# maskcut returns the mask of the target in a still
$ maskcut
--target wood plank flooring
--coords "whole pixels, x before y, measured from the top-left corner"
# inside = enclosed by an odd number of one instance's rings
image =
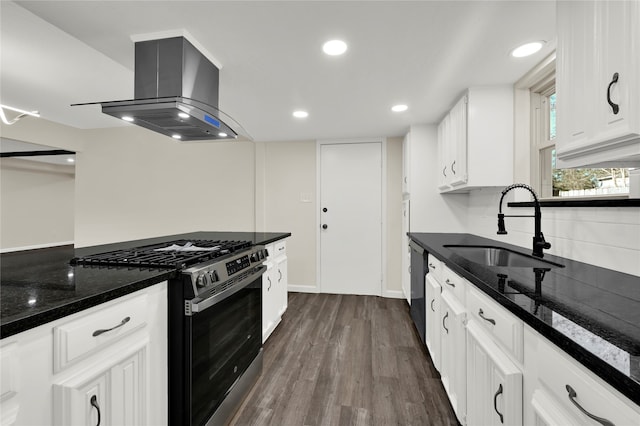
[[[289,293],[288,308],[281,323],[264,346],[264,369],[262,375],[231,421],[229,425],[328,426],[444,425],[458,425],[437,373],[412,324],[405,300],[368,296]]]

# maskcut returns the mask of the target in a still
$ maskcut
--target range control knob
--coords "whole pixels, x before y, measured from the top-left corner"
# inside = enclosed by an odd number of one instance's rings
[[[209,278],[210,276],[210,282],[212,283],[214,283],[220,280],[219,279],[217,272],[214,270],[210,272]]]
[[[203,273],[203,274],[198,275],[198,276],[196,280],[196,286],[199,287],[204,287],[207,285],[208,281],[207,275]]]
[[[259,251],[255,253],[251,254],[250,259],[250,261],[254,263],[259,261],[260,259]]]

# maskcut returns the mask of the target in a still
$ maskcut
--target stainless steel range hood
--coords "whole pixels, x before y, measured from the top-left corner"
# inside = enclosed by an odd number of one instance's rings
[[[182,141],[217,140],[228,140],[243,136],[250,139],[248,133],[233,119],[218,109],[219,69],[200,52],[184,36],[163,39],[135,42],[135,68],[134,99],[120,101],[96,102],[102,106],[102,112],[115,117]]]

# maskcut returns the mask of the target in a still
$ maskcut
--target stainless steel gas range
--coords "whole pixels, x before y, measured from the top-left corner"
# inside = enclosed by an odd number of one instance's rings
[[[102,253],[73,259],[73,264],[116,267],[174,268],[179,270],[178,277],[170,281],[168,286],[169,400],[169,420],[171,425],[222,425],[227,422],[262,371],[262,275],[266,268],[263,264],[267,254],[263,246],[252,246],[251,242],[241,241],[180,240],[170,242]]]

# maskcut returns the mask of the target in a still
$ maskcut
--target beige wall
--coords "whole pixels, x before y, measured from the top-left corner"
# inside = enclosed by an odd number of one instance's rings
[[[319,290],[317,280],[317,214],[316,195],[317,183],[316,160],[316,141],[294,141],[292,142],[272,142],[257,144],[256,155],[257,180],[256,185],[258,219],[256,225],[258,230],[291,232],[292,236],[288,243],[289,277],[290,288],[294,290],[315,292]],[[399,250],[401,243],[401,206],[402,140],[397,137],[387,140],[387,169],[385,174],[387,191],[386,219],[387,227],[385,232],[387,241],[386,254],[387,259],[386,286],[383,290],[383,295],[390,297],[402,297],[400,277],[401,261]]]
[[[61,166],[14,158],[4,158],[0,163],[0,246],[1,250],[32,248],[73,243],[74,235],[74,166]]]
[[[250,142],[179,142],[139,127],[125,127],[85,131],[83,151],[77,155],[76,178],[76,210],[75,233],[77,247],[200,230],[221,231],[254,231],[254,144]]]
[[[294,142],[270,142],[262,144],[264,152],[264,177],[262,182],[264,190],[264,218],[263,229],[267,231],[276,231],[291,232],[293,236],[287,241],[288,271],[288,281],[294,288],[309,286],[311,292],[315,287],[316,281],[316,141],[296,141]]]
[[[75,184],[75,207],[69,208],[74,198],[71,190],[71,201],[62,203],[52,200],[48,203],[67,210],[54,221],[72,228],[64,241],[74,240],[77,247],[201,230],[292,232],[288,245],[289,281],[294,289],[317,291],[316,242],[316,141],[266,142],[180,143],[135,126],[90,130],[79,130],[41,120],[33,120],[20,128],[9,128],[6,137],[77,151],[75,177],[67,177],[67,186]],[[402,139],[394,138],[387,141],[386,280],[383,296],[401,297],[400,269],[401,197]],[[2,247],[5,247],[5,229],[30,226],[20,220],[27,217],[12,207],[17,204],[9,201],[9,187],[3,184],[2,193],[3,208]],[[39,238],[45,232],[34,229],[34,234],[22,233],[21,246],[60,241],[60,237]],[[12,182],[12,194],[31,199],[32,188],[17,188],[15,184],[26,179],[7,174],[3,167],[3,181]]]

